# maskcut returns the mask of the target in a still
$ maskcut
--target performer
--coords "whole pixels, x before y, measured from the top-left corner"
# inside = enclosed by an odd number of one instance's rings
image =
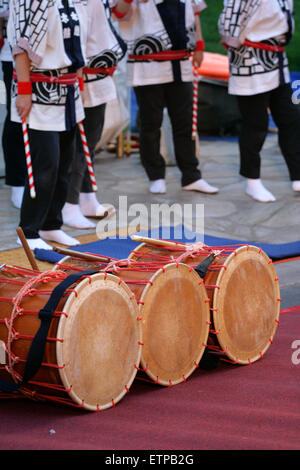
[[[106,103],[116,98],[116,89],[112,76],[119,62],[124,56],[126,52],[126,45],[117,33],[111,21],[110,4],[108,0],[88,0],[88,13],[87,64],[83,71],[84,86],[83,97],[85,117],[83,122],[90,154],[93,162],[97,144],[100,140],[104,123]],[[77,135],[76,156],[73,162],[72,173],[67,200],[62,212],[64,224],[77,228],[85,229],[95,227],[94,223],[84,216],[101,218],[113,212],[113,207],[107,208],[98,202],[96,194],[93,189],[87,167],[80,135],[78,131]],[[126,1],[120,0],[117,5],[120,11],[127,12],[130,6]]]
[[[36,197],[31,197],[27,178],[21,210],[20,225],[31,249],[40,248],[52,249],[50,245],[43,240],[52,241],[70,246],[80,243],[62,231],[62,209],[66,200],[71,166],[75,150],[77,123],[85,117],[79,88],[77,72],[85,65],[86,19],[86,0],[20,0],[11,0],[8,27],[8,37],[12,50],[16,69],[13,89],[11,119],[17,122],[26,119],[28,130]]]
[[[11,94],[11,89],[13,69],[13,61],[10,48],[6,34],[7,21],[9,13],[9,0],[0,0],[0,58],[2,65],[3,78],[6,91],[6,115],[3,128],[2,139],[2,145],[5,164],[5,183],[11,187],[11,200],[13,205],[17,208],[21,207],[25,183],[26,171],[24,145],[22,131],[22,126],[18,123],[12,122],[10,118]]]
[[[141,160],[150,181],[150,193],[166,193],[165,174],[166,170],[165,161],[160,153],[160,129],[162,124],[164,107],[167,107],[172,126],[175,156],[177,163],[182,175],[181,180],[182,189],[198,191],[208,193],[215,193],[219,190],[207,183],[201,176],[195,151],[195,142],[192,138],[193,86],[193,73],[192,64],[199,67],[203,58],[204,43],[202,36],[199,15],[206,5],[203,0],[161,0],[149,1],[132,4],[131,12],[120,22],[120,34],[127,41],[129,58],[128,65],[129,85],[134,87],[140,114],[140,150]],[[190,55],[193,51],[193,64],[190,60]]]
[[[274,195],[267,190],[260,179],[260,153],[267,135],[269,118],[268,113],[269,108],[278,129],[279,145],[286,162],[294,191],[300,191],[300,116],[299,109],[293,104],[288,62],[284,49],[289,44],[294,30],[293,13],[293,0],[225,0],[223,10],[219,19],[219,30],[224,44],[228,49],[230,65],[229,93],[237,96],[238,103],[242,118],[242,127],[239,138],[240,158],[240,174],[246,178],[246,194],[261,202],[267,202],[276,201]]]

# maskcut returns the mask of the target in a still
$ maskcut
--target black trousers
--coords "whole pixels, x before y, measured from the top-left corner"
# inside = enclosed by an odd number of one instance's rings
[[[8,186],[24,186],[26,178],[26,162],[22,129],[22,124],[10,121],[11,111],[10,109],[11,105],[11,88],[13,69],[13,62],[2,61],[2,65],[3,77],[6,90],[6,104],[7,112],[4,124],[2,136],[2,143],[5,166],[5,181]]]
[[[81,139],[79,131],[77,129],[76,142],[76,154],[73,160],[71,177],[67,199],[67,202],[73,204],[78,204],[80,192],[88,193],[93,191],[92,185],[87,167],[86,159],[84,153]],[[83,122],[88,146],[92,162],[94,162],[95,153],[95,149],[101,137],[104,123],[106,103],[90,108],[85,108],[85,118]]]
[[[260,154],[268,132],[268,125],[269,121],[268,108],[270,109],[273,118],[278,128],[278,140],[281,151],[288,167],[290,177],[291,181],[300,180],[300,110],[292,101],[292,87],[288,84],[279,87],[269,92],[250,96],[237,96],[240,111],[242,118],[242,127],[239,137],[240,159],[240,174],[245,177],[256,179],[260,177],[260,171],[261,163]]]
[[[20,227],[22,228],[26,238],[39,238],[38,230],[51,230],[60,229],[63,223],[61,211],[66,201],[69,185],[72,163],[75,153],[77,125],[72,130],[63,132],[43,131],[30,129],[28,130],[33,172],[36,194],[36,198],[32,199],[30,195],[28,177],[26,181],[22,205],[21,208]]]
[[[164,178],[166,169],[165,161],[160,152],[160,143],[161,127],[163,119],[163,109],[167,107],[172,127],[175,156],[177,164],[182,174],[181,181],[182,186],[192,183],[201,178],[201,173],[198,167],[198,160],[196,156],[195,143],[192,139],[192,125],[193,87],[191,82],[174,82],[164,84],[140,86],[134,88],[139,108],[140,126],[140,151],[141,161],[144,167],[148,177],[151,181]]]

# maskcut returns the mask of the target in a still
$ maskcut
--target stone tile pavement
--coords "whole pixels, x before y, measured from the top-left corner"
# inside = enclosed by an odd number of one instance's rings
[[[99,191],[99,199],[102,203],[113,204],[118,210],[121,197],[126,196],[127,207],[137,204],[142,204],[150,210],[150,204],[204,204],[204,232],[210,235],[263,243],[286,243],[300,240],[300,194],[293,193],[285,163],[278,147],[276,134],[269,134],[262,153],[262,179],[267,187],[278,199],[271,203],[258,203],[244,194],[244,181],[239,175],[239,159],[237,142],[229,140],[220,140],[200,139],[200,167],[206,180],[221,189],[217,195],[208,195],[182,191],[180,185],[180,172],[176,166],[168,166],[166,175],[167,191],[165,195],[151,195],[148,190],[148,183],[138,154],[133,154],[129,157],[117,158],[114,154],[103,151],[96,155],[95,170]],[[17,248],[15,231],[19,221],[19,211],[12,206],[10,200],[10,191],[1,178],[0,183],[0,251]],[[290,264],[291,268],[277,266],[284,274],[283,282],[286,288],[292,289],[300,305],[299,295],[296,291],[300,292],[300,263],[295,261]],[[85,231],[65,227],[63,228],[74,237],[95,232],[95,230]],[[124,213],[123,220],[128,215]]]

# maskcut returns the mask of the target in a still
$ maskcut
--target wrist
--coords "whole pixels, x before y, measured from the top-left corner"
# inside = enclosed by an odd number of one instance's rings
[[[193,50],[198,51],[204,51],[205,49],[205,42],[202,38],[200,41],[199,39],[196,43],[195,49]]]
[[[30,81],[18,81],[17,84],[17,94],[20,95],[31,95],[32,93],[32,85]]]
[[[125,13],[123,13],[119,11],[115,6],[114,8],[113,6],[112,11],[116,17],[116,18],[121,19],[127,14]]]

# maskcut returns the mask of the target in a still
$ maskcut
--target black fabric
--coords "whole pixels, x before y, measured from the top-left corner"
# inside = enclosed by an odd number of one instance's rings
[[[77,129],[76,136],[76,154],[73,160],[71,178],[69,186],[69,190],[67,198],[67,202],[71,204],[79,204],[79,197],[80,193],[89,193],[93,192],[93,189],[86,161],[79,129]],[[88,146],[92,162],[94,163],[96,147],[101,137],[104,124],[106,103],[90,108],[85,108],[85,118],[83,122]]]
[[[22,124],[11,121],[11,113],[10,109],[11,105],[11,90],[13,70],[13,62],[2,61],[2,68],[4,81],[6,90],[6,112],[7,112],[3,128],[2,140],[3,154],[5,162],[5,183],[10,186],[24,186],[27,176],[26,161],[22,128]]]
[[[59,132],[49,131],[41,131],[32,129],[28,129],[29,141],[31,149],[31,154],[33,173],[37,197],[35,199],[31,199],[27,177],[21,210],[20,225],[26,238],[39,238],[38,230],[55,230],[60,229],[63,224],[61,211],[66,201],[70,180],[72,162],[75,154],[76,136],[77,126],[68,131]]]
[[[162,21],[170,39],[172,44],[172,50],[180,50],[187,49],[188,44],[188,40],[185,23],[185,4],[179,0],[164,0],[163,2],[155,4],[156,6]]]
[[[139,108],[140,126],[140,150],[141,160],[150,181],[165,178],[165,161],[160,153],[160,143],[161,127],[163,119],[163,109],[167,107],[172,127],[175,156],[178,166],[182,174],[181,181],[182,186],[190,184],[201,178],[201,173],[198,167],[199,162],[196,156],[195,143],[192,139],[192,116],[193,86],[191,82],[187,82],[177,83],[174,82],[162,84],[141,86],[134,88]]]
[[[44,308],[39,311],[39,318],[41,321],[40,327],[35,336],[32,342],[28,355],[22,380],[19,384],[11,383],[0,379],[0,389],[5,392],[11,393],[16,391],[27,383],[37,373],[41,366],[45,348],[47,336],[53,315],[58,305],[58,304],[64,293],[69,287],[82,277],[91,275],[95,273],[94,271],[83,271],[79,273],[72,274],[62,281],[53,291]]]
[[[235,136],[240,132],[241,117],[236,97],[228,94],[228,83],[223,84],[218,81],[209,80],[211,81],[200,80],[198,88],[198,108],[197,125],[199,136],[215,136],[226,137]]]
[[[185,21],[185,4],[178,0],[165,0],[162,2],[156,4],[157,9],[161,17],[161,19],[167,32],[172,44],[172,50],[183,50],[188,48],[188,38],[186,30]],[[171,62],[173,72],[174,82],[182,82],[180,60],[175,60]]]
[[[76,30],[80,28],[80,24],[75,8],[71,6],[69,0],[62,0],[62,6],[59,10],[62,19],[62,23],[64,42],[65,49],[66,53],[72,64],[71,69],[75,72],[86,64],[82,53],[81,46],[80,36]]]
[[[240,111],[242,118],[242,125],[239,137],[240,157],[240,174],[245,177],[255,179],[260,178],[260,169],[261,163],[260,154],[267,135],[269,120],[268,109],[270,109],[273,119],[278,129],[278,139],[280,148],[287,165],[291,181],[300,180],[300,109],[292,101],[292,87],[288,84],[265,93],[247,96],[237,96]]]

